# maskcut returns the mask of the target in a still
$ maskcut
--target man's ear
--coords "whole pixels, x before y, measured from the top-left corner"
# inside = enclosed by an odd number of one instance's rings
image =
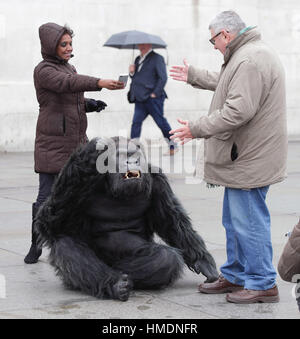
[[[224,36],[228,42],[228,43],[232,41],[235,37],[236,35],[227,31],[224,29],[222,29],[222,32]]]

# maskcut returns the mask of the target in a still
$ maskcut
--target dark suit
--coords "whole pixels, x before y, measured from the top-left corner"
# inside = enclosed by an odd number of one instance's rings
[[[135,60],[135,74],[131,77],[132,81],[130,89],[130,98],[135,100],[135,107],[133,120],[131,130],[131,138],[140,138],[142,124],[146,117],[150,114],[162,132],[165,138],[170,139],[169,132],[171,128],[168,122],[163,115],[163,109],[164,101],[167,96],[164,90],[164,87],[167,81],[167,77],[166,66],[163,57],[155,52],[151,51],[146,57],[142,64],[140,71],[139,66],[140,55]],[[157,96],[154,98],[149,97],[153,92]],[[173,143],[171,143],[170,148],[173,148]]]
[[[138,71],[139,65],[140,55],[135,60],[135,67],[136,71],[132,77],[132,82],[130,90],[131,98],[136,100],[138,102],[145,102],[149,97],[151,93],[155,94],[157,98],[163,96],[165,99],[166,95],[164,88],[167,81],[167,77],[166,68],[164,60],[162,56],[152,51],[147,56],[143,63],[140,71]]]

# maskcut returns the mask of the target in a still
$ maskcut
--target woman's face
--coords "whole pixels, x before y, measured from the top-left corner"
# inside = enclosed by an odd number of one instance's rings
[[[72,43],[72,37],[68,34],[64,34],[61,38],[58,44],[56,51],[57,56],[66,61],[67,61],[71,58],[72,50],[73,52]]]

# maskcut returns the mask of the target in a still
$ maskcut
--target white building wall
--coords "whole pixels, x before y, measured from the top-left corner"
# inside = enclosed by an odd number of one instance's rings
[[[41,59],[38,27],[45,22],[55,22],[62,25],[67,24],[74,30],[75,36],[73,40],[75,57],[71,61],[77,69],[78,73],[106,78],[117,78],[120,73],[126,73],[132,58],[132,51],[103,47],[104,42],[114,33],[134,29],[140,30],[159,35],[167,42],[169,65],[180,64],[185,56],[192,65],[218,71],[222,63],[222,55],[208,43],[209,36],[208,25],[211,20],[218,12],[229,9],[236,10],[248,25],[258,25],[264,40],[277,51],[286,69],[288,116],[288,130],[291,137],[300,133],[300,118],[298,114],[300,107],[300,0],[123,0],[0,0],[0,151],[29,151],[33,149],[38,108],[32,79],[33,69]],[[86,93],[86,97],[90,97],[107,102],[108,106],[104,112],[89,114],[88,137],[101,136],[112,136],[120,133],[129,135],[134,105],[128,105],[126,98],[128,87],[123,91],[106,91]],[[195,89],[182,83],[169,79],[166,88],[169,98],[165,103],[165,114],[172,127],[178,126],[176,118],[194,119],[208,111],[212,93]],[[142,138],[161,139],[161,132],[149,116],[143,125]],[[167,59],[167,52],[162,49],[157,51]]]

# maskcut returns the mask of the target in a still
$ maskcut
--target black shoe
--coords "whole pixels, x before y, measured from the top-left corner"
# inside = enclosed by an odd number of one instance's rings
[[[35,202],[32,206],[32,241],[30,249],[28,253],[24,259],[24,262],[27,264],[33,264],[37,262],[42,253],[42,249],[37,245],[37,235],[34,230],[34,227],[35,217],[37,213],[38,209],[36,206]]]

